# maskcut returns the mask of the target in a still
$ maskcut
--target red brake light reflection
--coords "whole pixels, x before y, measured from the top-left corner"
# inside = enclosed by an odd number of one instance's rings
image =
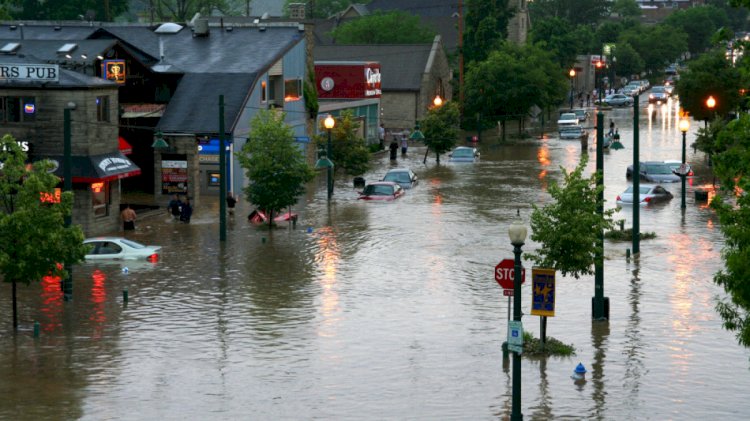
[[[159,261],[159,254],[157,253],[151,254],[153,255],[148,256],[147,260],[150,262],[154,263]]]

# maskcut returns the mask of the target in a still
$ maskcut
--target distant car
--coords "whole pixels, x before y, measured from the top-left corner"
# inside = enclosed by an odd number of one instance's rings
[[[650,182],[657,183],[665,183],[681,181],[681,178],[673,172],[671,167],[662,161],[648,161],[639,163],[640,179]],[[633,169],[631,164],[626,171],[626,177],[631,178],[633,174]]]
[[[602,101],[604,104],[612,106],[632,106],[634,102],[633,97],[627,95],[621,94],[610,94],[605,97]]]
[[[661,186],[657,184],[643,184],[639,186],[639,205],[646,205],[661,202],[672,200],[673,196],[671,193]],[[616,201],[617,204],[627,204],[632,205],[634,202],[634,190],[633,186],[629,186],[624,192],[617,196]]]
[[[160,257],[162,246],[145,245],[122,237],[98,237],[83,240],[84,245],[90,247],[85,257],[86,260],[147,260],[153,262],[158,261]]]
[[[462,146],[454,149],[449,155],[449,162],[478,162],[480,154],[475,148]]]
[[[404,195],[404,190],[398,183],[386,181],[381,181],[379,182],[375,182],[368,184],[360,194],[358,199],[367,200],[386,200],[384,201],[394,200]]]
[[[675,173],[679,175],[679,169],[682,164],[682,162],[678,160],[664,160],[666,161],[662,161],[669,166],[672,170]],[[690,164],[686,162],[686,169],[687,171],[686,176],[689,177],[693,177],[694,173]]]
[[[563,140],[576,140],[586,138],[588,137],[588,133],[581,126],[575,125],[577,126],[566,126],[560,127],[559,132],[559,138]]]
[[[579,122],[578,116],[573,112],[566,112],[561,114],[557,122],[558,127],[563,126],[577,125]]]
[[[667,91],[664,86],[654,86],[651,90],[649,97],[649,103],[663,104],[666,103],[669,97],[669,93]]]
[[[414,172],[407,168],[395,168],[397,169],[392,169],[387,172],[381,181],[388,181],[398,183],[402,188],[407,189],[411,188],[418,183],[418,177]]]
[[[583,123],[584,122],[588,119],[589,115],[588,111],[585,109],[581,108],[577,108],[572,110],[572,111],[577,117],[579,123]]]
[[[640,88],[637,86],[633,85],[630,85],[623,87],[620,92],[620,93],[624,95],[631,96],[631,97],[637,94],[640,94]]]

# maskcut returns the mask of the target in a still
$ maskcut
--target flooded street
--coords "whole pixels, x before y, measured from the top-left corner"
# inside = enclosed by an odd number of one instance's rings
[[[219,244],[218,204],[210,201],[196,211],[190,226],[172,222],[166,213],[140,220],[132,240],[164,246],[160,263],[81,264],[74,269],[74,300],[65,303],[55,280],[19,287],[20,334],[11,334],[11,287],[2,284],[0,347],[0,420],[36,420],[425,419],[506,419],[511,413],[511,371],[503,362],[501,345],[505,338],[509,303],[492,276],[495,264],[513,255],[507,229],[518,208],[527,225],[533,205],[548,202],[547,186],[563,177],[559,166],[572,170],[581,158],[580,142],[557,140],[555,131],[543,139],[480,143],[481,161],[475,164],[436,163],[432,153],[423,166],[425,147],[413,147],[393,165],[386,154],[376,156],[366,181],[379,180],[390,167],[411,167],[421,182],[394,203],[360,202],[349,178],[338,178],[330,206],[326,200],[325,175],[296,209],[300,217],[296,229],[267,230],[250,225],[244,217],[253,209],[243,202],[229,223],[226,244]],[[675,198],[665,204],[641,208],[640,232],[656,232],[656,239],[642,241],[640,259],[625,259],[631,243],[605,242],[604,292],[610,301],[610,322],[591,322],[594,275],[577,279],[558,276],[555,317],[548,320],[547,334],[577,348],[574,357],[522,358],[522,411],[526,420],[573,419],[640,420],[744,419],[750,415],[750,351],[739,346],[732,334],[724,330],[713,306],[723,291],[711,281],[721,266],[722,236],[714,212],[695,200],[694,189],[713,183],[703,154],[688,148],[702,122],[691,122],[687,154],[697,176],[688,182],[685,216],[680,210],[680,182],[665,185]],[[641,110],[640,160],[680,159],[682,140],[675,117],[657,109],[652,120]],[[607,208],[630,183],[624,173],[633,160],[633,109],[617,109],[604,113],[617,124],[625,148],[604,155]],[[531,292],[528,279],[523,288],[524,328],[539,337],[539,318],[530,314]],[[579,361],[587,367],[587,383],[577,386],[570,377]],[[589,142],[589,175],[595,168],[595,136]],[[631,224],[632,208],[627,206],[614,216]],[[32,338],[33,321],[40,322],[41,336]],[[524,252],[539,247],[528,238]],[[128,290],[129,302],[123,304],[123,289]]]

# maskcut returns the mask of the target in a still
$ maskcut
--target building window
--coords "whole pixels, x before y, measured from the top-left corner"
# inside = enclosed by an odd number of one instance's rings
[[[284,101],[287,102],[292,101],[296,101],[300,99],[302,95],[302,84],[300,79],[292,79],[290,80],[285,80],[284,87]]]
[[[109,96],[96,96],[97,116],[97,121],[104,122],[110,122],[110,101]]]
[[[261,82],[261,101],[262,103],[266,103],[268,98],[267,97],[267,83],[265,80]]]
[[[101,182],[96,182],[91,184],[92,203],[93,211],[95,217],[103,217],[109,215],[110,202],[111,198],[110,193],[110,183],[106,180]]]
[[[36,112],[35,97],[0,97],[0,122],[31,122],[35,121]]]

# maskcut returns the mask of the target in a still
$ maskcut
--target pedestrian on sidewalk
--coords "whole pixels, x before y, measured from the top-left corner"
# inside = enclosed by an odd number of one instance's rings
[[[126,206],[121,213],[121,218],[123,221],[123,229],[126,231],[135,230],[135,225],[136,215],[135,211],[131,208],[129,204],[126,204]]]

